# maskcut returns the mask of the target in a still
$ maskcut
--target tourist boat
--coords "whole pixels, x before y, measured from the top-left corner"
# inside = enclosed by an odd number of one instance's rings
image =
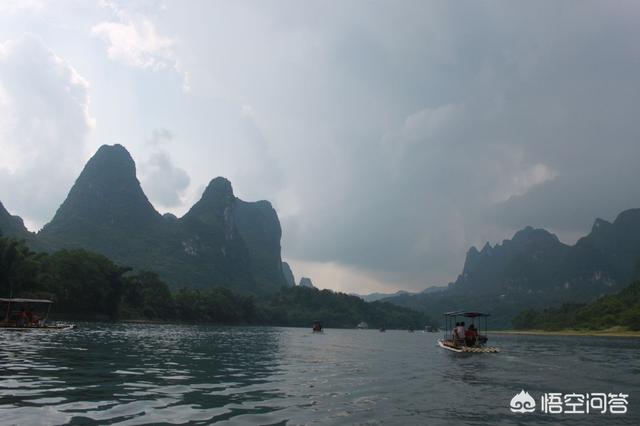
[[[496,347],[491,347],[486,345],[488,340],[487,333],[487,319],[490,314],[473,311],[453,311],[444,314],[444,320],[445,326],[443,339],[438,339],[438,344],[441,348],[455,352],[462,353],[495,353],[501,351]],[[458,318],[471,320],[471,324],[464,327],[467,331],[466,336],[459,336],[454,331],[455,327],[458,322]],[[481,334],[480,320],[484,318],[484,334]],[[476,319],[478,319],[478,327],[476,328]],[[469,329],[474,331],[469,333]]]
[[[322,325],[319,321],[314,321],[312,328],[312,331],[315,333],[321,333],[323,332]]]
[[[362,321],[363,322],[360,322],[357,326],[358,329],[368,329],[368,324],[366,322]]]
[[[6,298],[0,298],[0,310],[4,309],[4,316],[0,322],[0,329],[21,331],[32,330],[70,330],[76,327],[72,324],[50,324],[48,318],[53,301],[46,299]],[[36,307],[43,309],[34,309]]]

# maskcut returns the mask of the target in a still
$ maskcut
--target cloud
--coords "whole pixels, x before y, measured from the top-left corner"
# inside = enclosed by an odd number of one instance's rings
[[[27,11],[38,12],[42,11],[45,5],[43,0],[5,0],[0,3],[0,13],[10,15],[17,13],[21,11]]]
[[[461,271],[467,247],[512,237],[514,230],[529,224],[550,228],[565,237],[588,231],[594,217],[604,214],[607,219],[624,208],[640,205],[637,187],[640,171],[633,163],[640,157],[640,137],[632,112],[638,110],[640,65],[637,46],[630,41],[639,34],[626,14],[592,4],[578,17],[567,7],[550,14],[543,7],[501,7],[499,12],[489,4],[474,4],[472,13],[457,6],[413,8],[414,3],[394,16],[408,19],[399,31],[382,32],[381,14],[366,12],[359,16],[358,32],[360,51],[352,56],[343,53],[338,64],[312,64],[321,70],[348,69],[349,73],[330,75],[332,84],[344,90],[337,96],[305,93],[305,97],[334,106],[330,113],[319,114],[305,127],[318,131],[327,121],[339,127],[335,137],[320,141],[311,130],[295,159],[303,163],[289,187],[300,210],[283,220],[285,254],[296,259],[365,270],[387,283],[405,283],[406,288],[418,289],[452,280]],[[381,81],[394,88],[390,94],[376,84]],[[336,157],[315,155],[321,143],[323,153],[337,153]],[[351,72],[359,78],[351,82]],[[304,158],[303,150],[313,153]]]
[[[173,135],[168,129],[156,129],[148,142],[150,154],[148,158],[141,164],[142,184],[147,195],[153,204],[160,204],[162,207],[169,208],[180,206],[184,203],[183,197],[190,184],[190,178],[185,170],[174,165],[172,160],[166,149],[166,145],[174,139]]]
[[[125,23],[115,22],[105,22],[95,25],[92,29],[92,34],[102,38],[108,43],[107,52],[111,60],[121,60],[130,66],[140,68],[148,68],[156,70],[174,66],[174,62],[172,49],[174,44],[173,40],[158,34],[152,22],[143,18],[136,22],[129,20]]]
[[[366,271],[332,262],[318,262],[300,261],[293,259],[285,259],[290,265],[295,276],[299,282],[299,277],[311,277],[315,286],[320,289],[327,288],[346,293],[369,294],[367,293],[380,292],[391,293],[402,287],[403,283],[392,283],[380,281],[376,276]]]
[[[239,195],[249,200],[263,199],[276,194],[284,185],[283,176],[279,159],[272,154],[273,147],[256,122],[250,106],[242,105],[240,116],[235,126],[235,133],[229,142],[233,147],[233,157],[229,159],[234,162],[233,179],[235,183],[234,187]]]
[[[418,289],[452,280],[460,272],[468,246],[499,242],[524,225],[550,228],[564,239],[587,232],[595,216],[611,219],[622,209],[640,205],[639,131],[636,114],[640,107],[639,3],[582,2],[578,13],[574,4],[491,2],[361,2],[300,4],[296,1],[262,2],[192,2],[187,8],[180,1],[103,3],[105,7],[45,6],[52,19],[26,18],[26,12],[0,19],[5,34],[30,24],[92,83],[93,110],[102,126],[90,135],[101,144],[127,140],[143,171],[168,181],[169,193],[152,195],[161,202],[188,204],[199,197],[198,189],[216,175],[228,176],[239,196],[247,200],[269,198],[280,213],[284,255],[329,279],[320,286],[331,288],[333,279],[346,289],[350,281],[367,288]],[[1,131],[18,139],[13,129],[25,120],[15,106],[17,92],[30,92],[12,83],[0,89]],[[180,138],[158,137],[157,147],[144,141],[151,129],[169,128]],[[5,174],[19,169],[21,149],[2,158]],[[170,82],[177,74],[195,89],[187,96]],[[60,147],[83,134],[69,130]],[[187,185],[178,165],[185,169],[194,184]],[[78,129],[87,128],[87,120],[78,114]],[[354,278],[358,273],[367,278],[369,285]],[[144,186],[152,185],[142,173]]]
[[[0,43],[0,141],[0,198],[13,214],[19,214],[32,226],[39,227],[52,217],[56,208],[64,198],[82,164],[86,151],[86,137],[96,124],[89,110],[89,83],[67,62],[51,50],[37,36],[25,35],[16,39]]]
[[[116,15],[117,21],[106,21],[94,25],[91,30],[92,35],[101,39],[106,43],[108,56],[111,60],[120,61],[131,67],[156,71],[167,69],[172,69],[180,75],[183,81],[183,89],[187,93],[190,89],[188,73],[180,66],[175,54],[175,40],[159,33],[155,25],[150,18],[140,13],[132,13],[112,2],[105,2],[102,4]]]

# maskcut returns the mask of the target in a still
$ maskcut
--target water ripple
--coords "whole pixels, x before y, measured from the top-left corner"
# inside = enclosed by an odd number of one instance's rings
[[[516,417],[507,409],[511,397],[522,388],[532,392],[630,392],[633,405],[639,386],[638,340],[628,339],[517,336],[497,336],[494,343],[503,347],[503,353],[484,356],[459,356],[436,348],[434,334],[345,330],[328,330],[320,336],[303,329],[122,324],[81,324],[77,331],[61,333],[3,333],[0,351],[0,416],[3,424],[209,424],[216,421],[222,424],[452,424],[518,424],[551,424],[558,420],[547,416]],[[632,405],[627,416],[613,419],[621,424],[639,424],[639,417]],[[562,417],[564,424],[598,424],[601,418],[584,416],[578,420]],[[578,374],[568,365],[578,365],[590,374]]]

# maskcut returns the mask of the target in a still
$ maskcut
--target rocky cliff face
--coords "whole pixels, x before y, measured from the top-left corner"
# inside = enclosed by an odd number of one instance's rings
[[[282,269],[285,280],[288,286],[292,287],[295,286],[295,278],[292,270],[287,262],[282,262]]]
[[[558,241],[556,236],[544,230],[528,227],[516,233],[513,238],[493,247],[487,244],[481,251],[471,248],[468,253],[463,271],[454,284],[450,285],[450,290],[475,293],[495,293],[506,299],[522,297],[526,295],[535,296],[538,300],[587,301],[604,294],[618,290],[628,284],[640,259],[640,208],[622,212],[612,224],[600,219],[596,220],[589,235],[582,238],[573,246],[567,246]]]
[[[230,181],[220,177],[212,179],[200,199],[181,219],[169,214],[162,216],[151,205],[137,180],[134,161],[124,147],[115,145],[101,147],[87,164],[53,219],[38,235],[38,240],[49,250],[64,248],[83,248],[101,253],[123,264],[156,272],[174,286],[188,285],[197,287],[222,286],[245,292],[258,293],[271,292],[286,283],[281,269],[280,246],[281,231],[277,214],[267,201],[245,202],[235,197]]]
[[[528,227],[517,232],[511,240],[505,240],[502,244],[498,244],[493,247],[487,243],[479,252],[474,246],[468,251],[463,271],[452,288],[475,292],[499,291],[503,293],[512,290],[525,290],[546,288],[553,283],[560,273],[563,266],[563,260],[567,255],[569,247],[561,243],[556,236],[545,230]]]
[[[18,216],[13,216],[5,209],[4,205],[0,201],[0,235],[7,237],[26,238],[30,234],[24,225],[23,220]]]
[[[579,240],[573,248],[567,260],[571,267],[571,273],[591,282],[604,282],[611,286],[621,283],[627,284],[640,264],[640,209],[630,209],[620,213],[612,224],[602,219],[596,219],[590,233]]]
[[[107,146],[103,145],[88,162],[73,186],[65,200],[59,208],[51,222],[45,226],[46,233],[64,232],[68,229],[76,229],[80,226],[87,227],[94,227],[103,226],[134,231],[151,227],[157,225],[161,217],[151,204],[144,193],[136,176],[136,168],[133,160],[125,148],[120,145]]]
[[[311,279],[307,277],[303,277],[300,279],[299,286],[304,287],[311,288],[315,288]]]
[[[399,295],[384,300],[404,306],[425,311],[435,317],[440,312],[463,309],[487,310],[492,313],[496,326],[510,326],[510,319],[525,308],[540,308],[556,306],[562,303],[583,303],[592,301],[603,295],[617,292],[629,283],[635,272],[640,271],[640,208],[622,212],[612,224],[597,218],[590,233],[571,247],[561,243],[556,236],[542,229],[525,228],[517,232],[512,238],[492,247],[488,242],[480,251],[473,247],[469,249],[462,273],[446,290],[431,294]]]
[[[251,269],[257,280],[258,285],[269,285],[269,283],[280,283],[286,286],[286,281],[282,266],[280,241],[282,232],[279,220],[276,211],[268,201],[248,202],[236,198],[235,218],[240,236],[247,245]]]
[[[125,148],[121,145],[105,146],[101,147],[88,162],[53,218],[38,234],[38,239],[47,249],[72,248],[83,248],[104,254],[123,264],[129,259],[139,260],[148,249],[149,242],[157,243],[163,218],[153,207],[144,193],[136,176],[135,163]]]

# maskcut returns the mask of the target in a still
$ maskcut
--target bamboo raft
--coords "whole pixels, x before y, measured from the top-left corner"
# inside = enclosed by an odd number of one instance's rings
[[[446,343],[442,340],[438,340],[438,344],[441,348],[449,350],[454,352],[461,353],[497,353],[501,350],[497,347],[480,346],[476,347],[462,346],[452,346]]]
[[[8,325],[0,324],[0,331],[4,330],[13,331],[59,331],[72,330],[76,328],[76,326],[72,324],[58,325],[33,326],[26,326],[24,327],[12,325]]]
[[[454,311],[444,313],[444,328],[445,332],[443,338],[438,340],[438,344],[441,348],[458,353],[496,353],[500,352],[500,348],[485,345],[487,341],[487,318],[491,314],[475,311]],[[469,319],[471,323],[467,329],[464,321],[458,323],[458,317],[465,319]],[[484,335],[480,331],[480,319],[484,319]],[[476,320],[478,321],[478,329],[475,325]],[[468,341],[472,346],[467,346]]]
[[[464,352],[485,353],[496,353],[500,352],[500,349],[496,347],[467,347],[465,346],[461,348],[463,353]]]

